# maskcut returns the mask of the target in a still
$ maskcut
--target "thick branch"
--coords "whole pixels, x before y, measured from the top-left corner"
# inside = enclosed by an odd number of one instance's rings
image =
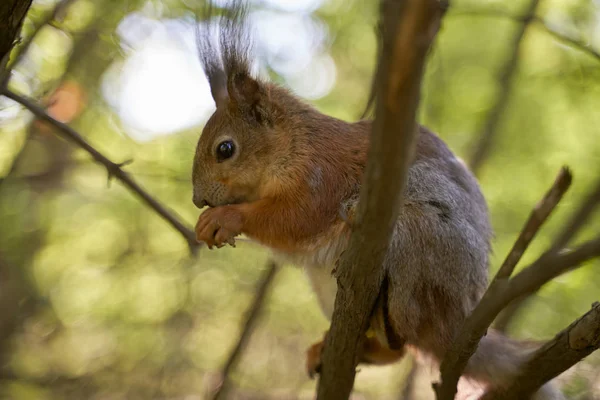
[[[127,173],[122,170],[120,164],[115,163],[98,151],[81,136],[77,131],[65,124],[51,117],[39,106],[30,100],[9,90],[5,87],[0,93],[1,94],[19,103],[25,107],[37,117],[55,127],[58,134],[83,149],[93,157],[95,161],[105,166],[108,172],[109,177],[113,177],[119,180],[130,190],[155,211],[185,238],[191,251],[195,252],[199,245],[196,241],[194,232],[189,228],[148,193]]]
[[[247,317],[237,342],[223,368],[221,374],[222,382],[212,398],[214,400],[222,399],[229,394],[231,388],[230,373],[236,367],[243,352],[256,326],[257,319],[263,307],[264,300],[276,274],[278,267],[275,262],[271,261],[268,266],[256,289],[256,294],[253,302],[247,313]]]
[[[486,400],[500,400],[523,399],[528,398],[543,385],[571,367],[578,362],[600,348],[600,303],[595,303],[589,311],[564,330],[557,334],[554,339],[542,346],[522,368],[519,374],[514,380],[512,385],[507,389],[501,392],[491,392],[482,398]]]
[[[370,144],[369,155],[354,228],[347,250],[341,258],[337,271],[338,288],[330,331],[327,336],[322,359],[322,366],[317,398],[323,400],[348,399],[354,382],[358,348],[363,342],[370,315],[383,278],[381,266],[401,203],[401,196],[405,183],[405,178],[413,153],[416,129],[415,116],[418,105],[420,86],[426,54],[439,28],[441,13],[437,0],[388,0],[382,2],[383,34],[383,49],[379,64],[376,104],[376,116]]]
[[[525,33],[532,17],[535,13],[539,0],[530,0],[526,13],[526,18],[519,26],[511,44],[512,52],[508,58],[500,73],[498,87],[503,88],[500,92],[495,104],[491,110],[488,118],[482,131],[480,139],[473,152],[468,163],[474,174],[478,174],[480,168],[484,161],[488,156],[494,139],[497,133],[500,121],[507,107],[512,85],[512,78],[516,71]]]

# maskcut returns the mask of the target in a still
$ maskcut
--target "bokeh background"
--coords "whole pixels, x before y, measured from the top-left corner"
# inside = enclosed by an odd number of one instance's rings
[[[191,256],[185,239],[115,180],[108,182],[106,169],[12,101],[2,98],[0,104],[0,295],[1,399],[209,399],[238,337],[270,254],[251,242]],[[200,213],[191,203],[191,168],[195,144],[214,105],[194,47],[194,15],[202,0],[69,0],[51,22],[38,29],[59,3],[54,0],[36,0],[23,26],[23,44],[37,33],[13,71],[9,87],[44,104],[50,114],[74,127],[95,147],[116,162],[134,160],[123,168],[191,227]],[[550,185],[562,164],[572,167],[574,185],[524,257],[520,269],[544,250],[600,175],[600,59],[558,40],[536,21],[526,31],[508,99],[491,152],[478,173],[492,216],[495,234],[492,274],[498,267],[532,208]],[[375,62],[377,2],[357,0],[259,0],[251,2],[259,70],[328,114],[347,120],[357,120],[366,103]],[[501,92],[509,88],[499,77],[512,51],[511,43],[518,28],[527,0],[455,0],[446,16],[428,61],[418,121],[437,132],[461,158],[468,159]],[[231,371],[232,399],[310,399],[316,385],[304,372],[304,349],[320,338],[328,326],[301,270],[287,265],[278,270],[239,364]],[[516,315],[507,329],[514,337],[548,339],[600,300],[600,261],[593,261],[545,286]],[[537,13],[548,28],[600,52],[600,2],[593,0],[541,0]],[[409,358],[391,367],[361,367],[355,387],[356,399],[400,399],[412,364]],[[600,357],[593,355],[560,378],[564,391],[575,399],[600,399]],[[418,369],[410,399],[432,399],[431,371]],[[584,240],[600,230],[600,218],[596,214],[576,241]]]

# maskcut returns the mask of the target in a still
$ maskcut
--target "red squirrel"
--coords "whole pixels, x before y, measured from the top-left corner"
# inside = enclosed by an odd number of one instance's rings
[[[246,5],[237,3],[229,16],[220,17],[218,44],[211,42],[208,31],[196,31],[200,56],[217,109],[206,123],[197,145],[193,165],[193,202],[199,208],[210,207],[200,214],[195,228],[198,241],[205,242],[209,248],[234,245],[236,236],[242,234],[267,247],[277,256],[305,269],[325,315],[331,317],[337,286],[332,270],[348,243],[366,162],[372,121],[346,122],[323,114],[282,87],[254,76],[250,72],[250,37],[245,21]],[[419,126],[416,150],[408,175],[401,208],[383,265],[386,276],[360,357],[362,364],[386,364],[399,361],[407,350],[419,352],[438,362],[443,358],[454,336],[483,294],[488,282],[488,267],[492,233],[487,206],[476,179],[440,138],[423,126]],[[530,348],[491,330],[482,340],[464,372],[465,377],[496,388],[505,386],[531,352]],[[322,341],[308,348],[307,368],[310,375],[319,372]],[[549,382],[536,393],[534,399],[562,399],[561,393]]]

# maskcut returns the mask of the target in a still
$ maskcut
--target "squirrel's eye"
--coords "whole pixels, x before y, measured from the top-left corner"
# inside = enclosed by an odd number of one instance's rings
[[[233,155],[235,151],[235,145],[232,140],[227,140],[222,142],[217,146],[217,150],[216,153],[218,161],[223,161],[233,156]]]

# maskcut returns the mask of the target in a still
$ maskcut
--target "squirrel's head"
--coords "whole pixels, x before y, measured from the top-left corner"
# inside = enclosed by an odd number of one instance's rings
[[[216,110],[206,123],[197,145],[193,167],[193,202],[198,208],[253,201],[259,197],[261,188],[269,179],[263,175],[277,153],[274,149],[285,137],[281,133],[285,128],[280,105],[282,101],[294,101],[284,89],[273,84],[262,82],[250,74],[249,50],[251,42],[245,24],[246,7],[242,4],[234,4],[229,17],[220,16],[218,49],[213,46],[208,30],[197,31],[197,42],[203,67],[209,82],[212,96],[216,105]]]
[[[258,198],[261,184],[265,182],[264,172],[274,152],[273,148],[276,144],[278,135],[277,131],[282,128],[277,126],[278,112],[277,104],[269,98],[269,92],[272,86],[261,83],[248,75],[239,74],[228,78],[227,90],[220,92],[222,97],[215,98],[217,108],[205,125],[196,148],[192,175],[194,192],[193,197],[194,204],[201,209],[204,205],[213,206],[252,201]]]

